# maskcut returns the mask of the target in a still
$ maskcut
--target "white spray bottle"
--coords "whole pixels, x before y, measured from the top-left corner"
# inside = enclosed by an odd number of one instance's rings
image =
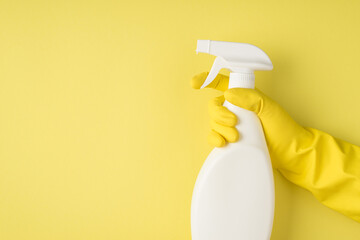
[[[191,224],[192,240],[269,240],[272,230],[274,211],[274,187],[272,167],[270,158],[260,120],[254,112],[240,108],[226,101],[224,105],[237,116],[239,120],[236,127],[241,135],[239,142],[229,144],[222,148],[215,148],[207,158],[197,178],[193,193],[191,209]],[[273,66],[268,56],[260,49],[250,44],[204,40],[198,40],[196,51],[213,55],[217,57],[207,78],[201,88],[205,87],[211,83],[222,68],[230,70],[229,88],[255,88],[254,70],[271,70]]]

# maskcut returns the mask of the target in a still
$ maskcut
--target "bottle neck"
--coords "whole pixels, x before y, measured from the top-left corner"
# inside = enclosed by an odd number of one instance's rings
[[[255,76],[253,71],[245,71],[243,72],[232,72],[230,73],[229,82],[229,89],[232,88],[249,88],[254,89],[255,87]]]
[[[253,112],[249,110],[243,109],[239,107],[234,105],[227,101],[225,101],[223,105],[236,115],[239,120],[236,126],[237,131],[240,133],[241,137],[239,141],[231,145],[235,146],[239,144],[241,145],[245,144],[250,145],[266,148],[266,144],[261,123],[257,115]],[[255,89],[255,77],[253,71],[245,71],[243,72],[230,73],[229,84],[229,88],[244,88]]]

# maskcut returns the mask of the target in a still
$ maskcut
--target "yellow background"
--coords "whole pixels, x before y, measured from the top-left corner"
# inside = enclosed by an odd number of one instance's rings
[[[210,69],[214,57],[195,54],[196,39],[206,39],[252,43],[262,48],[270,57],[274,65],[273,72],[257,72],[257,87],[278,102],[301,124],[319,129],[360,146],[360,111],[358,106],[360,99],[360,1],[288,1],[284,0],[210,1],[136,1],[28,1],[0,0],[0,240],[13,240],[124,239],[179,240],[190,239],[190,204],[193,186],[198,172],[211,147],[205,141],[209,129],[207,109],[207,100],[220,94],[210,90],[196,91],[191,89],[189,83],[192,75]],[[360,224],[323,206],[308,192],[290,183],[276,172],[276,213],[272,240],[360,239]]]

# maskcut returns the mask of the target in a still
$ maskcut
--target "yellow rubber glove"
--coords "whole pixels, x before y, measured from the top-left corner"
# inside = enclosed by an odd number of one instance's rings
[[[312,128],[303,127],[298,124],[275,102],[256,89],[246,89],[236,88],[227,90],[229,80],[227,76],[219,75],[208,87],[223,91],[225,95],[216,98],[209,103],[209,110],[212,121],[209,142],[216,147],[224,146],[228,142],[236,142],[240,135],[234,127],[237,121],[236,116],[222,106],[224,99],[235,105],[255,112],[261,121],[273,165],[278,170],[290,181],[310,191],[323,204],[355,220],[360,222],[360,147],[335,138],[328,134]],[[193,77],[191,84],[193,88],[199,89],[209,73],[202,73]]]

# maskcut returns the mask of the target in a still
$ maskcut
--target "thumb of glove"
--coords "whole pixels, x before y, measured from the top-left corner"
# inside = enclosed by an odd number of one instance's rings
[[[261,114],[264,109],[264,103],[267,101],[272,101],[269,99],[263,94],[258,90],[254,89],[238,88],[233,88],[225,91],[224,95],[226,100],[236,106],[255,112],[258,116],[261,115]]]
[[[255,112],[258,116],[262,124],[267,143],[270,151],[275,159],[282,158],[284,157],[287,148],[296,148],[298,142],[302,140],[302,142],[309,137],[307,131],[302,126],[295,122],[287,112],[277,103],[268,97],[260,91],[256,89],[234,88],[225,91],[224,95],[226,100],[236,106]]]

